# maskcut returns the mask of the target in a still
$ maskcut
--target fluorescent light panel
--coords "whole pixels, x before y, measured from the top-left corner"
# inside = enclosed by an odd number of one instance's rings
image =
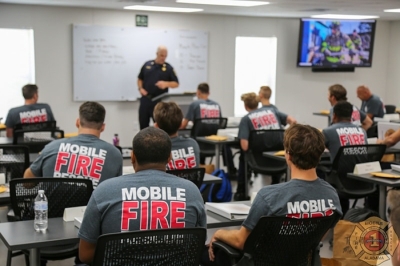
[[[176,0],[177,3],[195,4],[210,5],[232,6],[249,7],[265,5],[269,4],[269,2],[257,1],[253,1],[225,0]]]
[[[131,6],[125,6],[124,9],[135,10],[146,11],[150,11],[169,12],[183,12],[187,13],[194,12],[199,12],[203,11],[203,9],[187,8],[166,7],[158,6],[148,6],[138,5],[135,5]]]
[[[400,9],[388,9],[384,10],[384,12],[389,12],[400,13]]]
[[[367,15],[352,15],[334,14],[322,14],[320,15],[314,15],[310,16],[313,18],[330,19],[370,19],[379,18],[379,16]]]

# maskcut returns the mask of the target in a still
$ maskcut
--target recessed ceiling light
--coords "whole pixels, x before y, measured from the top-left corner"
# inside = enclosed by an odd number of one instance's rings
[[[213,5],[232,6],[250,7],[264,5],[268,5],[269,3],[270,2],[256,1],[248,1],[230,0],[176,0],[177,3],[197,4],[208,5]]]
[[[391,12],[400,13],[400,9],[388,9],[384,10],[384,12]]]
[[[310,17],[314,18],[329,19],[372,19],[379,18],[379,16],[367,15],[352,15],[334,14],[323,14],[321,15],[314,15]]]
[[[148,6],[138,5],[135,5],[131,6],[125,6],[124,9],[135,10],[146,11],[150,11],[169,12],[187,12],[185,13],[194,12],[199,12],[203,11],[203,9],[187,8],[166,7],[158,6]]]

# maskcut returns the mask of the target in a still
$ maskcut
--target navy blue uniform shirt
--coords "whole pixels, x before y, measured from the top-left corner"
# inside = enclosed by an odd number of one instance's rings
[[[173,67],[169,64],[165,62],[164,64],[158,64],[153,60],[146,62],[141,69],[140,74],[139,72],[138,78],[143,81],[143,87],[148,93],[152,98],[157,96],[163,93],[168,92],[168,88],[164,90],[158,88],[155,84],[159,81],[173,81],[178,82],[178,79],[174,71]]]

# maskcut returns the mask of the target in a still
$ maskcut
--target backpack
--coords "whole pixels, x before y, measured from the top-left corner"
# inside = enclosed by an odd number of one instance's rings
[[[205,202],[230,202],[232,198],[232,189],[230,181],[227,175],[224,171],[225,170],[217,169],[211,174],[213,175],[221,178],[222,179],[222,183],[205,184],[201,184],[200,191]]]
[[[347,211],[343,218],[343,220],[346,220],[354,223],[358,223],[364,221],[373,216],[378,217],[382,219],[377,212],[374,211],[366,208],[359,208],[355,207],[357,208],[352,208]]]

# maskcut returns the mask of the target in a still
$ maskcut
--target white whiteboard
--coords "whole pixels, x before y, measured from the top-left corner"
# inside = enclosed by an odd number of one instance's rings
[[[157,47],[162,44],[168,48],[168,56],[166,61],[174,67],[180,83],[178,89],[170,89],[169,93],[176,94],[186,92],[195,92],[199,83],[207,82],[208,62],[208,33],[203,31],[181,30],[167,30],[143,28],[98,26],[88,25],[73,25],[73,93],[74,101],[136,101],[140,96],[137,86],[137,77],[141,68],[146,61],[155,59]]]

